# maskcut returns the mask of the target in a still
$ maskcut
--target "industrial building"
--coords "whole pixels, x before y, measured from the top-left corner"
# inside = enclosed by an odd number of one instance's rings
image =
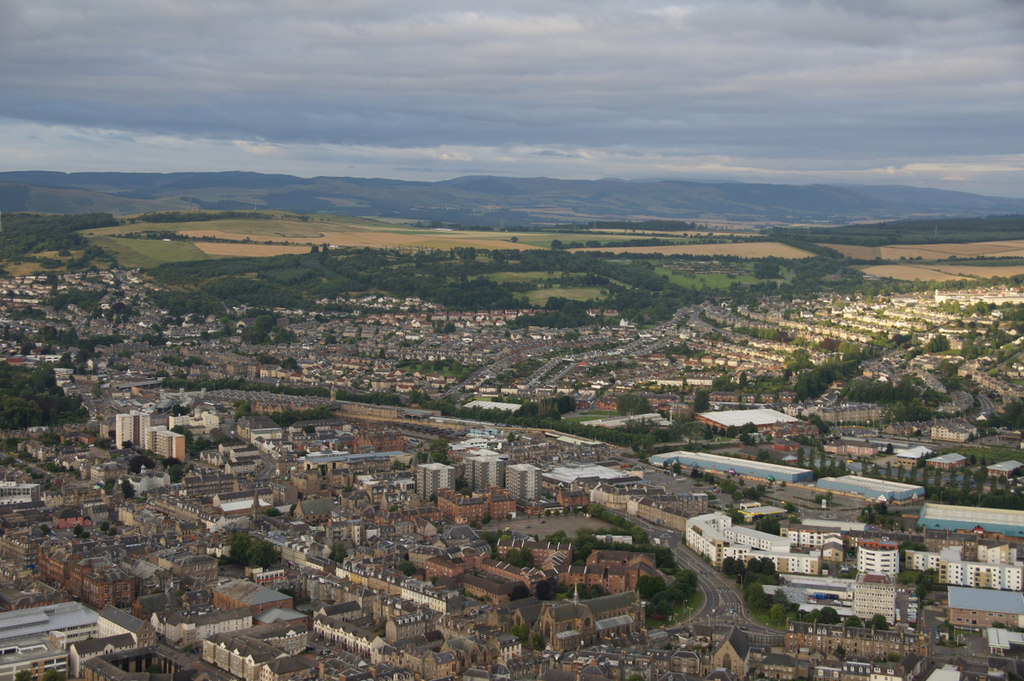
[[[762,480],[792,483],[813,481],[814,475],[812,470],[783,465],[698,452],[677,451],[651,456],[651,464],[658,466],[671,466],[678,463],[691,469],[698,469]]]
[[[923,486],[895,482],[853,475],[847,475],[839,477],[826,477],[818,480],[817,487],[822,490],[861,496],[868,500],[888,503],[909,501],[925,497],[925,490]]]
[[[927,503],[922,508],[918,525],[926,529],[953,530],[973,532],[979,529],[985,532],[996,533],[1012,537],[1024,537],[1024,511],[1015,510]]]
[[[706,412],[698,414],[697,419],[717,429],[725,430],[731,427],[741,427],[752,424],[759,430],[781,423],[798,423],[800,419],[772,409],[758,409],[717,411]]]

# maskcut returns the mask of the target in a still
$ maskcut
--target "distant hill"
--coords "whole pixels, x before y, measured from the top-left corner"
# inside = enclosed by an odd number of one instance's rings
[[[0,173],[0,210],[69,213],[101,211],[122,214],[197,208],[212,210],[265,209],[485,225],[576,223],[594,220],[628,220],[661,219],[779,224],[803,223],[842,224],[856,221],[938,217],[967,217],[1024,212],[1024,200],[982,196],[959,192],[898,186],[783,185],[743,183],[707,183],[666,180],[575,180],[471,176],[436,182],[417,182],[383,179],[336,177],[300,178],[296,176],[242,172],[204,173],[72,173],[25,171]]]

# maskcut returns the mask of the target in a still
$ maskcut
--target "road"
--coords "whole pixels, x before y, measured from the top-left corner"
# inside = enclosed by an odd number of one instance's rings
[[[634,516],[616,513],[625,519],[642,526],[651,537],[658,537],[662,544],[671,549],[679,567],[693,570],[698,575],[698,589],[702,596],[702,605],[698,610],[683,621],[695,624],[702,623],[715,627],[735,625],[748,632],[767,635],[779,635],[779,631],[765,626],[751,617],[748,609],[742,599],[738,586],[712,567],[684,544],[682,533],[664,527],[656,526]]]
[[[780,633],[763,625],[751,617],[735,583],[725,577],[682,543],[682,534],[677,532],[666,532],[663,537],[675,556],[678,566],[696,571],[698,578],[698,586],[703,598],[702,607],[687,620],[694,623],[704,622],[712,626],[735,625],[749,632],[768,634]]]

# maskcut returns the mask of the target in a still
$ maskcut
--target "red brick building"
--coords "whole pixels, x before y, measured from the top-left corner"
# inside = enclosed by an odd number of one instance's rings
[[[225,610],[241,607],[248,607],[254,616],[271,609],[276,608],[294,609],[294,603],[291,597],[263,586],[244,580],[232,580],[224,584],[219,585],[213,589],[213,603],[215,607]]]

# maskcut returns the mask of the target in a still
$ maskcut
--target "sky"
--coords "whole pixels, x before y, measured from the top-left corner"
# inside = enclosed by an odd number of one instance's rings
[[[273,173],[431,180],[482,174],[528,177],[723,180],[789,183],[903,184],[1024,198],[1024,0],[578,0],[86,0],[0,0],[0,170],[115,171],[163,172],[241,170]]]

